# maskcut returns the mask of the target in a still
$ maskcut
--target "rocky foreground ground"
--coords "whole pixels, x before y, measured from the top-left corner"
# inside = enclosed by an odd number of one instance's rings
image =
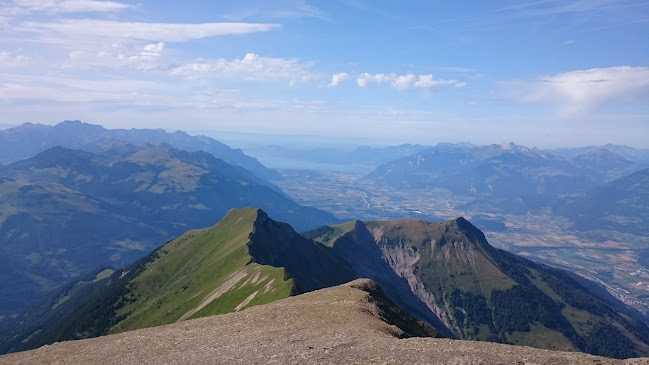
[[[577,353],[552,351],[482,342],[451,340],[432,337],[408,337],[437,334],[433,330],[392,305],[372,281],[361,279],[341,286],[321,290],[239,312],[186,321],[170,325],[150,328],[90,339],[58,343],[30,351],[0,356],[0,364],[237,364],[298,364],[311,363],[334,364],[590,364],[649,364],[649,359],[616,360]]]

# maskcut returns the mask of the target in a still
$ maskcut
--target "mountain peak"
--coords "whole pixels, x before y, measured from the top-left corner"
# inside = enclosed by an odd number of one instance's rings
[[[65,129],[66,130],[70,130],[72,129],[77,130],[84,129],[96,131],[104,131],[105,129],[100,125],[88,123],[83,122],[79,120],[66,120],[59,123],[54,126],[55,130]]]
[[[285,223],[274,221],[261,209],[252,208],[252,210],[245,210],[255,215],[252,231],[249,236],[248,249],[253,262],[263,265],[267,265],[284,268],[288,276],[293,277],[295,281],[294,294],[323,288],[331,285],[341,284],[356,278],[356,273],[341,259],[335,254],[331,248],[306,238],[295,232],[291,226]]]
[[[90,125],[87,123],[82,122],[79,120],[64,120],[64,121],[57,124],[57,126],[61,126],[78,125]]]

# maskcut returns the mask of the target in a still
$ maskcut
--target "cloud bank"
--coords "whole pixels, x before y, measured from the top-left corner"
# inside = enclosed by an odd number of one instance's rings
[[[284,79],[306,81],[317,77],[309,69],[309,65],[303,63],[299,60],[295,59],[274,58],[270,57],[263,57],[253,53],[248,53],[242,58],[238,58],[230,60],[225,59],[207,60],[200,60],[173,68],[169,71],[170,75],[183,77],[191,79],[201,77],[223,79],[240,79],[249,81],[254,80],[259,81]]]
[[[618,66],[620,67],[598,68],[572,71],[541,77],[535,80],[523,83],[522,92],[519,96],[523,101],[556,105],[564,112],[573,113],[589,112],[605,106],[617,104],[641,104],[646,105],[649,98],[649,67]]]
[[[365,87],[372,83],[381,84],[388,84],[398,90],[405,90],[418,88],[423,89],[427,89],[443,85],[454,85],[457,87],[462,87],[466,85],[466,83],[453,80],[435,79],[432,74],[422,74],[416,75],[411,73],[400,75],[393,73],[386,74],[382,73],[372,74],[368,73],[364,73],[359,75],[356,80],[359,87]]]
[[[32,12],[61,13],[105,12],[114,12],[124,10],[131,7],[131,5],[119,2],[111,1],[81,0],[14,0],[2,7],[5,13],[9,13],[16,14]]]
[[[280,28],[279,24],[251,23],[204,23],[196,24],[123,22],[119,21],[91,19],[81,20],[71,20],[67,19],[56,22],[25,22],[14,29],[17,31],[42,34],[41,41],[51,40],[54,44],[57,39],[96,38],[125,39],[129,40],[175,42],[181,42],[226,35],[240,35],[257,32],[264,32]]]

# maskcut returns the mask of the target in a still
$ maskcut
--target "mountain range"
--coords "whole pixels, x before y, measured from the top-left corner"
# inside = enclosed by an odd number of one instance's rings
[[[86,278],[83,291],[76,284],[52,296],[34,312],[27,312],[15,318],[13,328],[23,328],[4,339],[8,350],[26,349],[57,341],[89,337],[166,324],[209,315],[237,311],[297,294],[336,285],[360,277],[366,277],[377,283],[388,298],[401,308],[431,326],[435,334],[453,338],[492,341],[560,350],[581,351],[610,357],[625,358],[649,354],[649,329],[637,315],[593,283],[562,270],[555,269],[491,247],[478,229],[462,218],[439,223],[410,219],[364,222],[354,221],[338,225],[324,226],[299,236],[289,225],[274,221],[258,208],[232,209],[221,222],[210,228],[190,231],[157,249],[150,255],[123,269]],[[81,300],[74,292],[84,293]]]
[[[565,197],[555,208],[556,214],[569,218],[575,224],[574,228],[581,230],[605,230],[629,233],[639,235],[649,235],[649,169],[644,169],[613,181],[601,187],[596,188],[579,195]]]
[[[649,164],[649,149],[644,148],[636,148],[624,145],[607,144],[599,146],[591,146],[579,147],[561,148],[549,149],[548,151],[554,154],[572,158],[582,155],[587,154],[592,151],[599,150],[608,150],[630,161],[645,165]]]
[[[272,184],[243,168],[231,165],[204,151],[188,152],[161,145],[121,145],[98,154],[59,147],[48,149],[30,158],[0,167],[0,252],[1,268],[0,295],[5,299],[0,306],[0,314],[6,314],[61,284],[102,265],[121,267],[150,252],[153,248],[191,228],[209,226],[224,216],[230,208],[255,205],[302,230],[337,221],[330,213],[296,204]]]
[[[80,149],[95,153],[111,148],[116,144],[129,144],[136,145],[164,143],[174,148],[191,152],[200,151],[205,151],[219,158],[232,165],[242,167],[265,179],[279,177],[275,171],[267,168],[255,159],[246,155],[239,149],[234,149],[212,138],[204,136],[192,136],[182,131],[170,133],[162,129],[106,129],[102,126],[85,123],[78,121],[65,121],[53,126],[39,124],[27,123],[11,128],[0,130],[0,164],[6,164],[31,157],[47,149],[60,146],[72,149]]]
[[[556,350],[579,351],[610,357],[623,358],[649,355],[648,319],[611,296],[604,288],[573,273],[549,267],[492,247],[480,230],[463,218],[434,223],[411,218],[386,221],[353,221],[342,223],[329,213],[296,204],[273,183],[281,184],[280,175],[242,152],[210,138],[160,130],[115,130],[68,120],[53,127],[29,123],[0,132],[0,191],[0,352],[24,350],[59,341],[115,334],[126,336],[143,328],[180,325],[202,317],[245,311],[259,322],[271,323],[253,315],[274,307],[272,317],[314,323],[305,313],[323,313],[323,321],[340,305],[362,316],[347,316],[348,326],[330,330],[360,334],[355,325],[371,327],[365,334],[372,338],[426,336],[506,343]],[[368,191],[444,189],[458,196],[479,223],[507,229],[492,213],[553,212],[565,226],[578,231],[648,234],[649,170],[642,150],[613,145],[547,151],[511,144],[481,146],[464,143],[432,146],[404,145],[384,148],[362,147],[349,151],[309,148],[298,150],[271,148],[282,159],[301,154],[297,160],[317,167],[346,166],[357,172],[382,164],[364,178]],[[308,339],[324,335],[319,331],[294,328]]]
[[[572,158],[554,155],[549,152],[510,143],[485,146],[439,145],[410,156],[402,158],[383,164],[367,175],[366,179],[380,184],[384,184],[396,189],[414,189],[445,188],[455,195],[473,197],[477,199],[470,204],[481,206],[479,210],[495,210],[509,212],[524,212],[530,209],[543,207],[561,194],[571,194],[588,190],[641,169],[641,165],[623,158],[608,150],[596,149]]]

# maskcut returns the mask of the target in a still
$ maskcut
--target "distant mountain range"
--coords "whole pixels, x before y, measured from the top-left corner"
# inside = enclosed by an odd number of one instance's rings
[[[145,258],[121,270],[93,272],[84,281],[55,292],[46,302],[4,323],[5,351],[30,348],[55,341],[88,337],[159,325],[215,314],[241,310],[303,292],[331,286],[359,277],[369,277],[382,288],[382,292],[401,308],[425,321],[436,330],[431,332],[420,325],[415,326],[431,335],[502,342],[553,349],[576,350],[612,357],[623,358],[649,354],[649,329],[636,314],[592,283],[573,274],[546,266],[491,247],[478,229],[462,218],[440,223],[433,223],[412,219],[366,222],[355,221],[339,225],[324,226],[300,236],[290,226],[273,221],[262,210],[250,209],[231,210],[223,220],[211,228],[191,231],[162,246]],[[403,323],[414,325],[413,320],[400,314]],[[389,323],[398,317],[386,314],[384,318]],[[23,330],[11,333],[10,328]]]
[[[115,144],[131,144],[135,145],[164,143],[174,148],[191,152],[196,151],[205,151],[223,160],[229,164],[242,167],[265,179],[278,177],[276,172],[265,167],[255,159],[244,154],[241,150],[232,148],[212,138],[204,136],[191,136],[184,132],[180,131],[169,133],[161,129],[106,129],[101,126],[75,121],[64,121],[54,126],[26,123],[16,127],[0,130],[0,164],[5,164],[31,157],[47,149],[59,146],[97,153],[111,147]]]
[[[608,150],[630,161],[645,165],[649,165],[649,149],[641,149],[623,145],[606,144],[601,146],[589,146],[583,147],[563,148],[549,149],[548,151],[554,154],[569,157],[575,157],[586,154],[592,151],[599,150]]]
[[[188,152],[165,146],[139,146],[124,145],[98,154],[59,147],[51,148],[32,157],[0,168],[0,256],[0,296],[4,298],[0,307],[0,314],[15,310],[36,297],[71,279],[102,265],[121,267],[148,253],[151,249],[191,228],[209,226],[222,217],[232,207],[259,206],[301,230],[337,221],[335,217],[323,211],[298,205],[265,180],[243,168],[231,165],[204,151]]]
[[[399,189],[444,188],[458,195],[475,197],[483,210],[490,207],[507,211],[521,211],[546,205],[558,195],[581,192],[638,170],[643,167],[608,150],[593,150],[573,158],[567,158],[536,149],[510,143],[501,145],[479,146],[440,145],[382,165],[366,176],[367,179]]]
[[[574,228],[581,230],[606,230],[630,233],[638,235],[649,235],[649,169],[645,169],[618,179],[605,185],[579,195],[566,197],[555,206],[555,213],[566,217],[576,224]]]

